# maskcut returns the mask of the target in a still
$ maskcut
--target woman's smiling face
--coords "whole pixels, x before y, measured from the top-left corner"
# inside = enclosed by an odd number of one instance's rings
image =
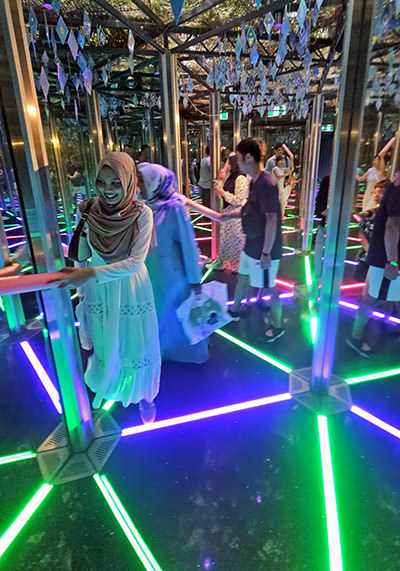
[[[103,166],[97,178],[96,185],[98,191],[103,201],[109,206],[115,206],[122,200],[124,193],[120,179],[114,171],[108,166]]]

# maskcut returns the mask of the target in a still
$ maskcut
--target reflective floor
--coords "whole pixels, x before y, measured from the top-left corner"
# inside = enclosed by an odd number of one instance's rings
[[[123,437],[103,471],[158,564],[146,567],[139,559],[92,478],[54,487],[2,558],[3,568],[12,571],[38,571],[154,569],[188,571],[197,569],[273,571],[322,570],[335,569],[341,553],[344,570],[398,571],[400,555],[400,513],[399,480],[400,431],[389,434],[349,411],[327,419],[338,510],[341,549],[333,544],[329,555],[326,514],[317,417],[292,399]],[[234,339],[230,340],[214,334],[210,341],[210,360],[205,366],[164,363],[157,405],[159,421],[288,392],[288,374],[234,343],[236,338],[292,369],[311,366],[312,346],[307,300],[301,294],[282,298],[285,336],[269,346],[264,339],[264,311],[252,302],[247,317],[223,329]],[[0,405],[0,456],[36,449],[61,419],[19,345],[20,338],[1,341],[2,387]],[[342,306],[336,352],[335,373],[347,378],[398,367],[400,344],[399,328],[379,317],[375,321],[384,333],[378,353],[369,362],[356,355],[344,344],[352,328],[354,308]],[[35,458],[0,466],[0,536],[8,528],[43,482]],[[399,375],[352,386],[352,403],[398,429],[400,404]],[[297,254],[283,257],[280,270],[281,293],[290,293],[304,282],[304,258]],[[27,333],[32,347],[54,381],[40,326],[39,319]],[[110,412],[122,428],[141,425],[137,407],[114,406]],[[207,278],[227,281],[231,300],[235,277],[215,271]],[[342,299],[356,305],[362,292],[358,288],[343,290]],[[298,248],[299,233],[291,232],[285,239],[287,248]],[[352,264],[347,264],[344,284],[354,283]],[[33,314],[36,306],[34,298],[25,300]],[[349,250],[348,259],[355,259],[356,250]]]

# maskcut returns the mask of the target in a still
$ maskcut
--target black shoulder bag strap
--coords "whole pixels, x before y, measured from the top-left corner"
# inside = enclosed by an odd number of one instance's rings
[[[79,262],[86,261],[84,260],[79,260],[78,254],[79,250],[79,241],[82,231],[84,225],[87,219],[94,200],[95,199],[89,199],[87,205],[75,230],[71,239],[69,246],[68,254],[68,258],[74,261]]]

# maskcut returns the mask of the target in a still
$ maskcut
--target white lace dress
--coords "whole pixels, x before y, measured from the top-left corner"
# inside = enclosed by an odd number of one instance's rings
[[[238,272],[240,260],[240,256],[245,244],[245,236],[243,233],[241,219],[237,218],[226,221],[221,224],[220,242],[220,246],[218,259],[214,267],[217,269],[221,269],[233,272]],[[223,197],[230,205],[222,211],[228,213],[236,210],[246,202],[248,198],[249,188],[249,179],[243,175],[239,175],[235,182],[235,194],[225,191]]]
[[[137,403],[143,399],[150,402],[158,395],[161,364],[157,319],[151,282],[144,262],[150,245],[153,223],[151,209],[145,206],[140,218],[140,232],[139,237],[128,258],[108,265],[91,246],[92,256],[86,266],[95,268],[96,278],[86,283],[78,292],[84,297],[76,310],[77,317],[80,322],[80,340],[84,349],[94,348],[94,352],[89,358],[84,380],[92,391],[96,392],[96,402],[101,398],[120,401],[125,407],[132,403]]]

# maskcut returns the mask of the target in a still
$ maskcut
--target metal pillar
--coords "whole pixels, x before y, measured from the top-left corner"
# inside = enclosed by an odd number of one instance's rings
[[[70,188],[67,181],[65,166],[62,160],[61,155],[60,141],[58,135],[56,125],[56,119],[53,110],[49,109],[49,124],[51,141],[53,150],[57,175],[61,196],[64,213],[64,218],[66,226],[66,230],[68,235],[72,234],[72,222],[71,218],[72,210],[72,205]]]
[[[217,90],[210,92],[209,114],[210,116],[210,146],[211,168],[211,184],[213,187],[213,181],[218,179],[220,167],[220,92]],[[220,227],[219,223],[212,221],[211,256],[213,260],[218,257],[219,249]],[[210,204],[212,209],[219,211],[220,209],[221,201],[211,187],[211,195]]]
[[[233,150],[235,150],[237,146],[241,139],[241,111],[240,107],[237,107],[237,108],[233,110]]]
[[[308,183],[310,160],[310,151],[311,129],[311,115],[308,116],[305,127],[305,134],[304,138],[302,151],[301,178],[302,179],[300,201],[300,216],[302,219],[304,230],[305,207],[308,188]]]
[[[166,161],[166,166],[176,174],[179,190],[182,191],[181,147],[180,138],[180,123],[179,106],[177,90],[176,56],[172,54],[168,49],[164,53],[160,54],[160,67],[162,87],[163,123],[163,132],[164,154]]]
[[[205,124],[203,123],[200,127],[200,161],[206,155],[207,137],[207,129]]]
[[[11,333],[19,333],[26,322],[23,308],[20,296],[18,295],[11,295],[7,296],[3,296],[2,298],[8,326]],[[7,238],[4,230],[3,219],[0,214],[0,267],[4,266],[4,262],[10,258],[9,254]]]
[[[181,133],[182,153],[182,157],[183,165],[182,163],[183,179],[183,184],[185,188],[185,194],[190,198],[190,185],[189,166],[188,145],[187,124],[187,120],[183,118],[181,125]]]
[[[145,111],[145,116],[144,120],[142,124],[142,145],[148,145],[150,149],[150,158],[151,162],[155,162],[155,144],[154,135],[153,114],[150,108]]]
[[[10,144],[12,162],[32,255],[32,262],[37,272],[56,271],[65,265],[61,246],[54,200],[51,184],[40,113],[26,35],[26,28],[20,0],[3,0],[0,4],[0,75],[10,79],[0,83],[0,95],[7,133],[6,137]],[[93,438],[92,418],[86,390],[83,381],[83,372],[69,291],[55,289],[42,292],[43,304],[49,332],[49,337],[58,377],[66,425],[72,449],[75,453],[86,449]]]
[[[105,153],[104,146],[102,125],[97,93],[94,89],[91,95],[86,93],[87,108],[88,112],[89,132],[89,135],[95,168]]]
[[[400,155],[400,122],[396,133],[396,140],[394,146],[392,158],[392,164],[390,173],[390,177],[392,180],[394,176],[397,171],[398,171],[400,167],[399,163]]]
[[[314,99],[311,118],[311,127],[308,151],[307,178],[307,185],[303,203],[304,209],[304,224],[302,242],[302,250],[308,253],[311,249],[312,241],[313,219],[314,217],[316,186],[318,172],[321,138],[321,131],[323,116],[324,99],[322,94],[317,94]]]
[[[247,137],[251,137],[252,135],[252,119],[248,119],[247,128]]]
[[[372,39],[372,32],[377,0],[349,0],[346,14],[346,26],[342,62],[341,84],[335,134],[331,184],[330,203],[319,306],[319,324],[312,365],[311,392],[319,396],[327,395],[329,389],[334,361],[338,319],[340,288],[342,282],[347,239],[354,189],[354,181],[359,153],[360,137],[362,128],[365,96],[368,76]]]
[[[378,114],[377,128],[374,134],[374,156],[378,155],[380,137],[382,125],[383,115],[382,111],[379,111]]]

